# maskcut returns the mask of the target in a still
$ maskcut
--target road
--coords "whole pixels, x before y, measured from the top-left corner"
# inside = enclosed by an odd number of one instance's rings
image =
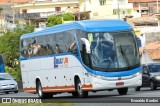
[[[116,90],[112,91],[101,91],[94,93],[90,92],[88,98],[73,98],[71,94],[66,93],[54,95],[54,98],[47,101],[52,103],[56,101],[61,102],[73,103],[79,106],[79,105],[84,106],[93,106],[97,105],[108,106],[116,106],[118,102],[118,106],[123,106],[128,104],[131,105],[135,106],[135,104],[137,104],[141,105],[139,106],[149,106],[154,105],[159,106],[160,103],[160,87],[157,90],[153,91],[150,90],[150,88],[142,88],[141,91],[136,92],[134,89],[135,88],[130,88],[127,95],[124,95],[120,96]],[[36,94],[32,94],[24,92],[18,92],[17,94],[13,93],[5,94],[1,93],[0,96],[0,98],[9,97],[22,97],[26,98],[29,97],[34,98],[38,98],[38,95]],[[158,101],[159,103],[138,103],[140,102],[136,103],[131,103],[131,99],[137,99],[135,100],[143,99],[147,99],[145,98],[150,99],[155,99],[155,101],[158,97]],[[43,100],[42,101],[43,103]]]

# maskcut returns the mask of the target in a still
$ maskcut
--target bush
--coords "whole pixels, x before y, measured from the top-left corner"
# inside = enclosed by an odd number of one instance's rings
[[[17,66],[13,68],[8,66],[5,66],[5,71],[10,74],[14,79],[15,77],[17,81],[20,81],[21,79],[21,73],[20,68],[21,67]]]

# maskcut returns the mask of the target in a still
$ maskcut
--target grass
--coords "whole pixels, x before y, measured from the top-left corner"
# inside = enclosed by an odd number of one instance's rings
[[[11,103],[12,104],[6,103],[0,103],[0,106],[77,106],[75,104],[69,103],[39,103],[31,104],[29,103],[27,104],[23,103],[25,104]]]

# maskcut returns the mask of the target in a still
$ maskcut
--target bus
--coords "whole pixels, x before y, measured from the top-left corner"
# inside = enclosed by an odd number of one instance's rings
[[[93,92],[107,90],[117,90],[120,95],[126,95],[129,87],[134,87],[142,85],[142,77],[140,63],[140,58],[137,44],[136,37],[133,30],[131,26],[125,22],[120,20],[85,20],[83,21],[78,21],[70,23],[57,25],[40,31],[22,35],[20,39],[20,53],[21,71],[24,91],[32,93],[38,93],[40,98],[52,98],[55,94],[67,92],[72,94],[74,97],[78,97],[82,98],[88,96],[88,92]]]
[[[4,73],[5,72],[4,63],[4,59],[2,54],[0,54],[0,73]]]

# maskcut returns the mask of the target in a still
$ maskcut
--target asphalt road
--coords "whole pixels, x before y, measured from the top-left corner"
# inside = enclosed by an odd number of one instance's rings
[[[45,102],[55,103],[56,102],[73,103],[77,105],[78,106],[118,106],[116,105],[121,106],[127,105],[125,106],[131,105],[136,106],[134,105],[141,106],[159,106],[160,104],[160,86],[157,90],[153,91],[150,90],[150,88],[142,88],[141,91],[135,91],[134,88],[130,88],[127,95],[124,95],[120,96],[116,90],[112,91],[101,91],[94,93],[90,92],[88,98],[73,98],[71,94],[66,93],[58,94],[53,96],[53,99],[45,100]],[[5,97],[10,98],[8,97],[14,98],[18,97],[23,98],[21,97],[28,98],[37,98],[38,100],[38,95],[36,94],[32,94],[24,92],[18,92],[17,94],[13,93],[6,94],[2,93],[0,95],[0,99],[1,97],[3,98]],[[151,100],[148,102],[146,102],[146,99]],[[145,100],[145,102],[142,101]],[[138,99],[138,103],[137,101]],[[43,103],[43,100],[42,101]]]

